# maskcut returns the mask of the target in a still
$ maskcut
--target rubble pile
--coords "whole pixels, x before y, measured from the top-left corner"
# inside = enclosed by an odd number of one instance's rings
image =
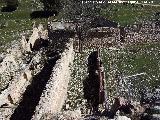
[[[91,28],[91,27],[86,30],[85,37],[81,41],[83,45],[83,49],[85,49],[92,48],[97,46],[106,47],[117,47],[119,48],[123,46],[134,45],[150,43],[154,43],[159,42],[160,36],[160,28],[158,23],[157,25],[157,21],[153,21],[144,21],[141,23],[136,23],[131,26],[123,27],[119,26],[115,27],[110,26],[112,27],[105,26],[107,27],[99,27]]]

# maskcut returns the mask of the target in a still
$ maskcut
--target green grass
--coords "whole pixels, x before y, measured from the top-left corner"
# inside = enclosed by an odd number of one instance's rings
[[[160,44],[147,44],[145,45],[133,46],[129,46],[123,50],[120,50],[120,52],[115,52],[117,56],[113,57],[117,60],[116,61],[114,64],[116,64],[116,67],[119,72],[124,74],[126,76],[134,75],[134,74],[146,72],[148,76],[145,76],[145,79],[150,81],[147,83],[145,83],[147,87],[149,84],[151,88],[155,87],[160,85],[160,74],[159,76],[160,70],[160,52],[159,54],[160,48]],[[103,60],[106,72],[109,72],[110,67],[112,67],[113,66],[109,66],[109,62],[111,54],[105,50],[102,54],[103,54]],[[108,79],[108,76],[106,76],[106,79]],[[133,50],[136,50],[134,53]]]
[[[146,88],[152,89],[157,86],[160,86],[160,56],[160,52],[159,54],[160,48],[160,44],[158,43],[154,44],[156,43],[151,44],[147,43],[145,44],[128,46],[125,48],[120,50],[119,52],[115,51],[109,51],[109,50],[105,48],[101,48],[101,56],[104,67],[105,72],[106,84],[106,92],[109,93],[107,97],[112,101],[109,102],[112,102],[113,96],[117,95],[117,93],[116,88],[114,91],[114,84],[109,83],[109,74],[112,67],[113,67],[125,77],[133,75],[140,73],[147,73],[147,75],[143,75],[135,77],[133,77],[128,80],[131,80],[133,86],[130,87],[131,93],[133,93],[133,99],[139,100],[140,95],[138,92]],[[83,102],[83,86],[82,82],[87,76],[88,75],[87,70],[87,59],[92,50],[91,49],[87,49],[80,53],[76,53],[74,57],[73,67],[71,76],[72,78],[69,83],[68,90],[68,97],[66,103],[70,105],[71,110],[75,110],[77,108],[81,105],[83,107],[85,106]],[[113,64],[111,66],[110,62],[115,58],[115,60]],[[116,78],[112,80],[116,83]],[[124,79],[124,81],[126,80],[128,79]],[[112,54],[114,53],[115,55]]]
[[[148,87],[152,89],[153,88],[160,85],[160,74],[159,76],[160,70],[160,52],[159,54],[160,48],[160,44],[146,44],[142,45],[132,46],[128,46],[124,49],[119,51],[120,52],[114,51],[112,51],[112,52],[107,49],[103,48],[101,50],[101,56],[105,71],[106,85],[106,91],[110,97],[110,98],[116,95],[117,93],[116,88],[114,88],[114,84],[109,83],[109,74],[112,67],[113,67],[118,71],[124,75],[124,77],[137,74],[138,73],[142,73],[144,72],[148,74],[146,75],[142,75],[134,78],[134,77],[130,79],[132,81],[133,87],[132,85],[132,89],[134,92],[134,96],[137,100],[139,96],[138,91]],[[86,78],[87,74],[87,59],[92,50],[91,49],[87,49],[80,54],[76,53],[75,56],[72,72],[71,77],[72,75],[72,78],[69,84],[68,91],[68,97],[67,104],[72,104],[69,106],[73,109],[76,109],[78,104],[82,103],[78,103],[78,99],[82,101],[83,97],[83,88],[82,81]],[[111,65],[110,63],[115,57],[115,62]],[[112,80],[116,83],[116,78]],[[79,86],[80,87],[75,87],[75,86]],[[112,54],[114,53],[115,55]]]
[[[48,19],[42,18],[44,19],[32,19],[30,18],[30,14],[34,11],[38,11],[43,9],[43,7],[41,3],[37,0],[36,2],[33,2],[33,0],[21,0],[20,4],[19,5],[17,10],[13,12],[0,12],[0,49],[0,53],[5,51],[6,48],[2,47],[1,46],[6,45],[6,44],[11,42],[11,41],[20,39],[21,37],[21,33],[24,32],[29,31],[27,30],[32,30],[33,23],[37,23],[35,24],[37,25],[41,23],[45,25],[47,24]],[[9,82],[5,80],[5,83],[0,77],[0,89],[4,88],[8,83]],[[0,3],[0,9],[6,5],[4,4]]]
[[[20,38],[21,37],[20,34],[21,33],[27,30],[32,30],[33,23],[40,24],[38,23],[46,24],[47,20],[48,19],[33,19],[33,21],[30,17],[30,13],[37,10],[41,10],[43,9],[43,5],[38,1],[34,2],[31,0],[24,0],[26,1],[21,1],[19,5],[17,10],[16,11],[7,13],[8,12],[0,12],[0,45],[4,45],[9,42],[13,40],[16,40]],[[5,5],[1,3],[0,6],[0,8],[4,7]],[[2,51],[2,47],[0,50],[1,51]]]
[[[124,26],[132,24],[135,22],[138,22],[143,20],[150,19],[154,13],[159,12],[160,12],[160,5],[159,7],[147,6],[143,6],[143,7],[140,5],[134,5],[134,6],[130,4],[126,5],[120,4],[110,4],[106,9],[102,9],[101,13],[102,15],[103,16],[109,19],[117,22],[121,25]]]
[[[31,30],[32,28],[33,22],[40,23],[46,23],[47,20],[45,19],[41,19],[31,20],[30,15],[30,13],[37,10],[41,10],[43,9],[43,5],[38,1],[34,2],[31,0],[27,0],[25,1],[21,1],[17,10],[13,12],[10,13],[0,12],[0,45],[3,45],[13,40],[19,39],[20,37],[20,33],[26,30]],[[156,7],[146,6],[142,7],[139,5],[135,5],[134,7],[131,5],[127,5],[127,6],[120,4],[112,4],[107,7],[107,8],[102,10],[101,13],[101,14],[109,19],[120,23],[120,25],[126,25],[134,23],[136,21],[141,21],[139,20],[150,18],[151,15],[156,12],[160,11],[160,7]],[[5,6],[4,4],[0,3],[0,6],[1,8]]]
[[[106,79],[106,88],[107,94],[112,86],[113,88],[113,82],[112,85],[109,81],[109,75],[111,67],[113,67],[120,73],[126,77],[132,75],[134,75],[140,73],[145,73],[148,75],[144,75],[133,78],[131,78],[133,86],[133,90],[135,90],[135,95],[140,95],[136,92],[143,89],[143,88],[147,88],[152,89],[157,86],[160,86],[160,60],[160,53],[159,55],[160,48],[160,44],[146,44],[142,45],[134,46],[129,46],[123,50],[120,50],[120,52],[112,51],[114,52],[109,51],[105,48],[101,48],[101,56],[103,63],[106,75],[105,77]],[[79,57],[76,56],[74,63],[75,64],[74,69],[72,72],[73,81],[82,81],[86,78],[87,74],[86,61],[89,54],[93,50],[88,50],[83,53],[79,55]],[[117,94],[115,90],[110,90],[113,92],[109,95],[114,96]],[[111,66],[110,62],[114,59],[112,58],[116,58],[113,64]],[[137,50],[135,53],[130,50]],[[115,55],[112,54],[114,53]],[[114,76],[117,74],[113,75]],[[76,82],[74,83],[77,84]]]

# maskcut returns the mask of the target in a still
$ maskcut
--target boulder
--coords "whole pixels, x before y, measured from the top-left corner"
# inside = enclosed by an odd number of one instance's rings
[[[30,38],[28,39],[24,36],[22,36],[21,42],[23,50],[28,52],[32,52],[34,50],[39,50],[39,47],[40,49],[43,45],[43,43],[46,43],[48,38],[48,30],[45,30],[42,24],[41,23],[38,27],[34,27],[33,30],[33,32]]]

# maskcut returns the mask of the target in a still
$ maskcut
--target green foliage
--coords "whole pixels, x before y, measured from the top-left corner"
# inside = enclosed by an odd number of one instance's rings
[[[82,5],[82,0],[76,0],[78,1],[72,0],[66,0],[63,4],[63,12],[62,14],[64,15],[60,15],[65,19],[76,20],[83,19],[85,20],[87,18],[91,18],[97,16],[101,15],[100,14],[101,9],[105,6],[106,6],[105,2],[103,5],[101,4],[91,2],[87,3],[83,3]]]
[[[119,54],[118,64],[118,70],[126,74],[127,75],[131,75],[144,72],[148,74],[147,75],[153,80],[150,80],[150,83],[152,87],[156,86],[157,82],[157,79],[159,82],[160,78],[159,74],[160,70],[159,68],[160,66],[160,61],[159,63],[160,57],[160,55],[158,51],[160,50],[160,44],[143,44],[145,45],[134,46],[130,46],[124,50],[124,52]],[[148,77],[147,79],[149,79]],[[132,52],[133,51],[135,52]]]
[[[62,0],[39,0],[43,3],[44,7],[44,10],[47,11],[59,11],[62,7],[62,2],[61,4]]]
[[[8,7],[9,6],[18,6],[18,0],[5,0],[5,1]]]
[[[46,24],[47,20],[48,19],[37,19],[33,20],[30,18],[30,14],[34,11],[36,11],[41,10],[43,6],[40,1],[37,1],[35,2],[31,0],[25,0],[27,1],[22,1],[20,2],[17,10],[13,12],[0,12],[0,46],[3,45],[4,45],[9,42],[21,38],[21,37],[20,33],[25,32],[27,31],[25,30],[32,30],[33,23],[40,24],[38,23]],[[0,3],[0,6],[1,8],[5,6],[5,4]],[[1,49],[0,47],[0,52],[3,51],[2,47]]]

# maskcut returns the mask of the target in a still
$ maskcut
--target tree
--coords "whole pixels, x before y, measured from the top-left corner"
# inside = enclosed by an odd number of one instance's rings
[[[43,3],[44,7],[44,10],[47,11],[55,12],[56,10],[58,12],[61,8],[62,7],[61,4],[61,0],[39,0]]]
[[[3,7],[1,11],[4,12],[11,12],[16,10],[18,6],[18,0],[3,0],[4,3],[6,3],[6,7]]]
[[[99,4],[98,2],[94,2],[90,1],[89,2],[85,2],[81,0],[39,0],[43,3],[44,7],[45,12],[46,11],[57,12],[61,13],[61,17],[64,19],[75,20],[79,19],[92,18],[95,16],[100,15],[100,10],[101,12],[102,6],[103,8],[106,4],[105,0],[101,0],[104,1],[103,4]]]
[[[81,19],[92,18],[96,16],[100,16],[101,9],[104,7],[105,8],[107,4],[108,3],[104,0],[102,0],[103,2],[103,4],[99,3],[95,1],[89,1],[87,2],[86,0],[86,2],[83,0],[84,1],[80,0],[65,0],[63,10],[63,14],[64,14],[63,16],[68,19],[74,20]]]
[[[18,0],[5,0],[5,1],[7,5],[8,6],[17,7],[18,5]]]

